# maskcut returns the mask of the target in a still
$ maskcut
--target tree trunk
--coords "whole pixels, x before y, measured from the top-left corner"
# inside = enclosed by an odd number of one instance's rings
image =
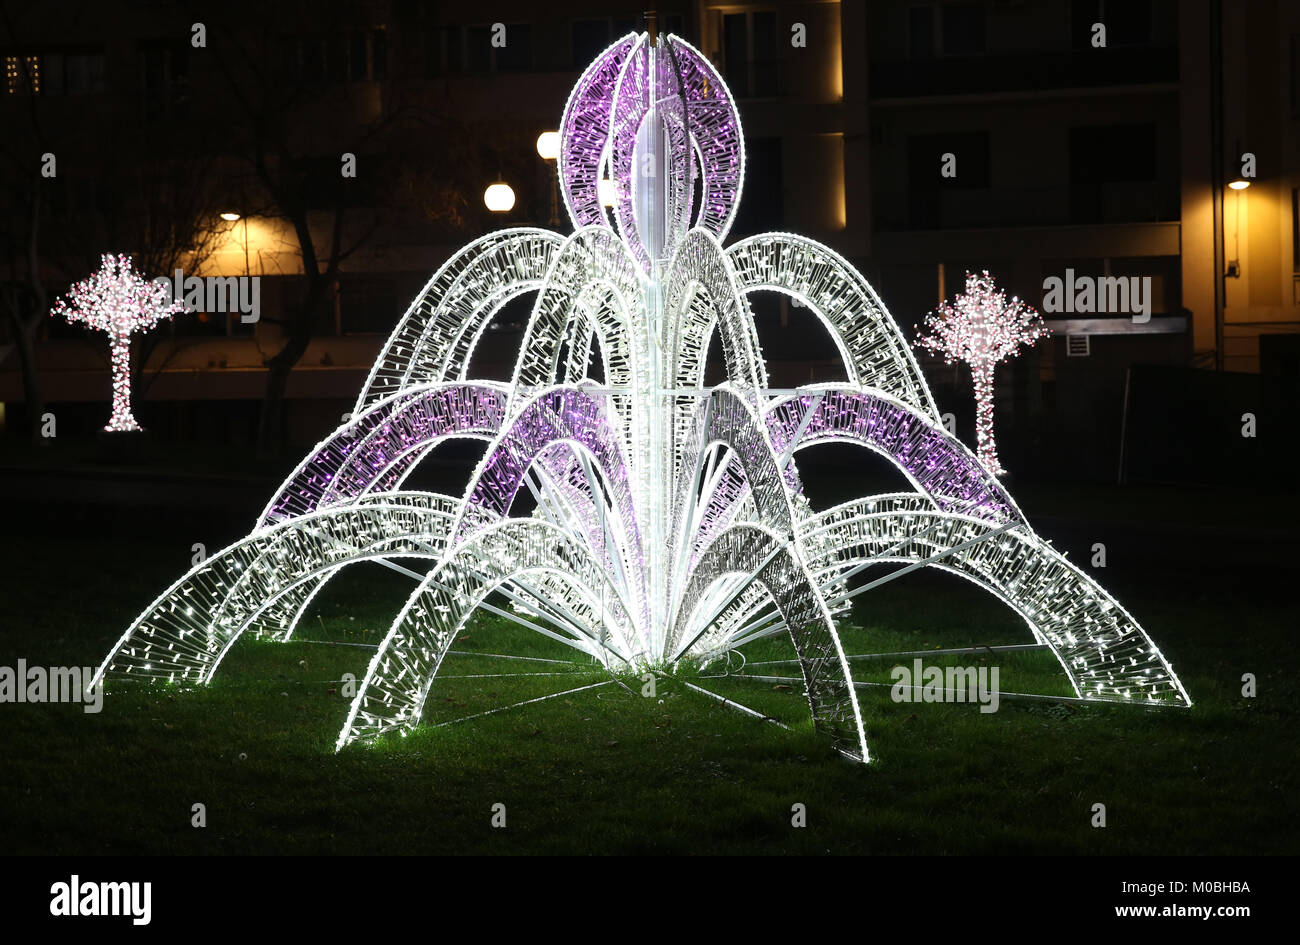
[[[976,403],[976,434],[978,458],[993,476],[1001,476],[1005,472],[998,460],[994,437],[994,364],[972,364],[972,372]]]
[[[129,336],[110,335],[112,378],[112,411],[109,423],[104,429],[111,431],[137,431],[141,429],[131,412],[131,398],[130,341]]]
[[[287,383],[290,372],[306,351],[314,333],[321,306],[330,297],[340,260],[340,242],[343,224],[343,210],[341,206],[335,209],[332,230],[331,254],[325,272],[320,269],[317,250],[310,228],[306,209],[299,204],[281,200],[294,227],[307,281],[307,290],[290,324],[288,335],[281,350],[267,362],[268,378],[259,422],[257,454],[262,459],[272,459],[279,455],[284,444],[284,408]],[[264,166],[259,165],[259,171],[270,189],[275,190],[275,182]]]
[[[296,331],[286,342],[283,348],[267,362],[268,371],[266,388],[259,418],[257,454],[260,459],[273,459],[279,456],[284,444],[284,412],[287,381],[294,366],[306,351],[310,337]]]
[[[278,456],[283,442],[283,418],[285,395],[288,377],[292,366],[278,364],[274,360],[268,364],[267,384],[260,411],[257,444],[257,456],[262,459],[271,459]]]

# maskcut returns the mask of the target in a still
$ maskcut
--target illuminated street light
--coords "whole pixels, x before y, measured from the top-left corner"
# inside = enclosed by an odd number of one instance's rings
[[[233,211],[222,211],[219,215],[222,220],[229,222],[235,222],[241,219],[241,214]]]
[[[540,134],[536,142],[536,148],[539,156],[546,160],[554,160],[558,158],[560,150],[560,137],[558,132],[552,131],[547,131]]]
[[[484,193],[484,202],[489,211],[501,213],[510,211],[515,206],[515,195],[513,190],[508,184],[499,181],[488,186]]]

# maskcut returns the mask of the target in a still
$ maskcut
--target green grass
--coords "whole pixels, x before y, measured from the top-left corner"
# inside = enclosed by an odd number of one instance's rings
[[[120,687],[107,693],[102,714],[85,714],[78,706],[0,705],[0,848],[7,853],[898,853],[1295,853],[1297,836],[1289,811],[1297,786],[1292,606],[1284,600],[1252,602],[1214,583],[1149,580],[1140,594],[1120,594],[1174,662],[1197,705],[1187,710],[1004,700],[995,714],[981,714],[975,705],[894,704],[885,686],[860,692],[874,762],[865,768],[839,758],[812,728],[799,686],[710,677],[697,684],[783,720],[793,732],[728,709],[669,678],[647,699],[637,678],[568,696],[446,727],[432,724],[608,678],[597,667],[504,661],[481,655],[450,655],[431,694],[423,726],[409,736],[332,751],[348,705],[337,682],[347,673],[363,675],[373,650],[339,643],[377,644],[410,585],[405,578],[364,565],[341,575],[314,603],[295,643],[241,640],[208,688],[183,692]],[[10,538],[5,555],[8,614],[0,640],[0,664],[94,665],[139,610],[187,567],[187,545],[105,544]],[[1007,610],[960,580],[915,575],[867,593],[842,631],[847,651],[862,653],[1029,641],[1027,630]],[[562,646],[491,616],[475,619],[456,644],[457,651],[567,657]],[[1070,689],[1050,656],[1033,652],[959,658],[954,662],[999,665],[1002,690],[1064,694]],[[789,641],[771,640],[751,648],[749,660],[790,658]],[[892,660],[860,664],[859,679],[888,682]],[[473,679],[452,676],[540,670],[568,675]],[[1240,698],[1241,673],[1259,676],[1259,697]],[[507,805],[507,829],[489,826],[495,802]],[[808,828],[789,825],[794,803],[807,805]],[[1090,827],[1091,806],[1106,804],[1108,827]],[[207,828],[190,826],[194,803],[206,804]],[[798,675],[788,663],[773,675]]]

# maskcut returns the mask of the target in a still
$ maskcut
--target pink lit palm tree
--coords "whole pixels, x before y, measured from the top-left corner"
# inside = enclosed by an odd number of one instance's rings
[[[98,331],[108,333],[110,340],[113,394],[110,420],[105,430],[115,432],[142,430],[132,415],[130,389],[130,335],[149,329],[159,321],[187,310],[183,302],[173,301],[168,286],[147,281],[133,270],[130,256],[103,254],[101,269],[87,279],[72,286],[65,297],[58,300],[51,311],[52,315],[61,316],[73,323],[83,323]]]
[[[968,364],[972,372],[976,406],[977,455],[985,467],[996,476],[1006,474],[997,457],[994,435],[994,370],[998,362],[1017,355],[1021,346],[1028,346],[1050,333],[1036,310],[1014,297],[1008,302],[1004,292],[997,289],[991,276],[985,271],[978,275],[967,272],[964,292],[925,317],[923,327],[929,332],[917,338],[916,345],[942,355],[948,364],[958,360]]]

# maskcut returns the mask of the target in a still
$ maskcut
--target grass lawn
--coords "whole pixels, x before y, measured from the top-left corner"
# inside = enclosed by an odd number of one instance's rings
[[[424,725],[410,736],[332,751],[348,705],[338,683],[346,672],[360,676],[410,585],[402,576],[368,564],[345,572],[316,599],[294,643],[241,640],[207,689],[183,692],[111,687],[98,715],[74,705],[0,705],[0,846],[6,853],[896,853],[1295,853],[1298,847],[1289,808],[1297,789],[1293,608],[1284,593],[1246,596],[1214,582],[1156,578],[1115,591],[1172,660],[1196,704],[1189,710],[1003,700],[997,713],[981,714],[976,705],[894,704],[885,686],[860,690],[874,762],[862,767],[839,758],[813,729],[799,687],[684,672],[644,698],[637,677],[566,696],[443,727],[436,723],[607,679],[598,667],[573,662],[565,647],[492,616],[478,617],[458,641],[427,704]],[[187,544],[52,537],[8,537],[3,560],[9,612],[0,639],[0,664],[96,665],[132,618],[187,567]],[[997,602],[957,578],[920,573],[864,594],[842,631],[848,653],[871,653],[1030,642],[1028,630]],[[1014,652],[956,658],[956,663],[999,666],[1003,691],[1066,694],[1070,691],[1050,654]],[[793,730],[744,715],[686,687],[686,680],[767,713]],[[747,649],[750,662],[790,658],[790,642],[772,639]],[[912,657],[858,662],[858,679],[888,683],[890,667]],[[1259,697],[1240,697],[1242,672],[1258,675]],[[490,652],[566,660],[561,664],[496,659]],[[791,805],[806,804],[807,828],[791,828]],[[1089,826],[1093,804],[1106,804],[1107,828]],[[495,803],[506,804],[507,828],[489,826]],[[207,827],[191,827],[193,804],[206,804]],[[772,675],[799,675],[787,664],[762,668]]]

